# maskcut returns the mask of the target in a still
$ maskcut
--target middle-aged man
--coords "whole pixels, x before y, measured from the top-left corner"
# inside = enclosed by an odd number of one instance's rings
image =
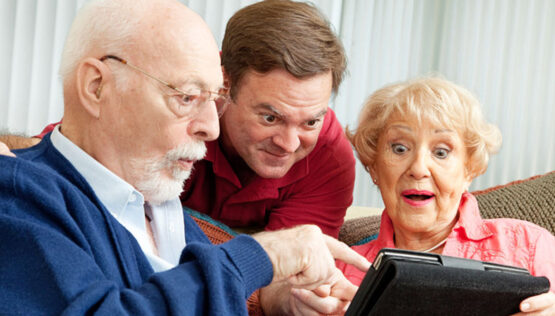
[[[345,71],[346,61],[343,47],[323,15],[313,6],[306,3],[287,1],[264,1],[242,8],[232,16],[227,25],[222,46],[222,60],[227,86],[231,88],[232,103],[221,118],[221,136],[216,140],[207,143],[207,156],[196,164],[182,196],[183,205],[206,214],[233,227],[253,226],[270,230],[310,223],[318,225],[324,233],[337,237],[347,208],[351,204],[355,173],[355,162],[352,150],[335,115],[327,106],[332,92],[337,92]],[[14,136],[10,142],[19,140]]]
[[[332,91],[337,92],[345,70],[346,60],[343,48],[324,16],[313,6],[306,3],[287,1],[262,1],[239,10],[228,21],[222,45],[222,62],[226,82],[230,89],[232,101],[220,120],[221,135],[219,139],[207,144],[207,156],[196,164],[191,179],[187,181],[182,199],[183,205],[207,214],[233,227],[258,225],[270,230],[308,223],[316,224],[327,234],[337,238],[347,207],[351,204],[355,173],[355,161],[352,150],[335,115],[328,105]]]
[[[240,315],[246,313],[245,300],[252,291],[272,281],[289,284],[295,288],[286,294],[280,308],[287,313],[288,306],[308,306],[294,304],[303,288],[333,295],[334,303],[324,300],[318,303],[327,313],[337,313],[335,306],[344,307],[356,288],[347,282],[335,267],[333,257],[358,265],[362,269],[368,268],[368,262],[355,254],[347,247],[310,225],[250,236],[243,235],[219,246],[211,245],[200,229],[189,216],[183,213],[179,197],[194,162],[202,158],[206,150],[204,142],[216,139],[219,130],[217,110],[224,110],[226,103],[217,47],[208,28],[199,16],[174,0],[100,0],[87,3],[74,20],[64,47],[60,71],[64,88],[64,121],[36,146],[16,152],[17,158],[0,156],[0,259],[0,315],[24,314],[75,315],[93,314],[172,315]],[[276,299],[266,296],[262,301],[276,304]]]

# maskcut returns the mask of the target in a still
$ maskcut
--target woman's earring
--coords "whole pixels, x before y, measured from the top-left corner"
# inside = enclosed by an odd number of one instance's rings
[[[373,182],[373,183],[377,185],[377,179],[376,178],[372,178]]]

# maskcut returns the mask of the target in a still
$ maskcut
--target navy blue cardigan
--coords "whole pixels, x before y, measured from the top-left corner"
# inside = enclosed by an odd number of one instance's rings
[[[0,156],[0,315],[22,314],[27,315],[81,315],[94,313],[114,315],[126,314],[135,315],[241,315],[247,313],[245,301],[255,289],[268,284],[272,278],[272,266],[266,253],[253,238],[243,235],[221,245],[213,245],[188,214],[184,213],[187,245],[182,253],[179,266],[159,274],[154,272],[135,239],[104,207],[86,181],[77,171],[53,146],[48,135],[40,144],[29,149],[17,152],[18,158]]]

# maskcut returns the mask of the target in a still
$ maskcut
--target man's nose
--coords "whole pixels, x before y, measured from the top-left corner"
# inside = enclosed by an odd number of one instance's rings
[[[214,101],[210,101],[202,106],[202,107],[195,116],[190,122],[189,129],[189,133],[194,137],[200,140],[205,141],[209,141],[217,139],[219,135],[219,117]]]
[[[284,127],[278,134],[273,137],[274,144],[278,146],[283,150],[288,153],[294,153],[298,149],[300,145],[300,141],[298,132],[296,128],[290,127]]]

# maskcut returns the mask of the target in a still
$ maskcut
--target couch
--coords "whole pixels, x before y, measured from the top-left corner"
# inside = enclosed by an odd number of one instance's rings
[[[477,198],[482,216],[486,218],[495,218],[506,217],[527,220],[543,227],[555,235],[555,170],[546,174],[512,182],[483,190],[472,192]],[[379,231],[380,214],[347,219],[340,230],[339,239],[349,245],[363,244],[376,238]],[[225,225],[215,221],[203,214],[195,212],[190,212],[194,219],[205,232],[214,244],[218,244],[233,238],[237,233]],[[258,304],[258,294],[256,291],[247,303],[251,315],[263,315]]]

